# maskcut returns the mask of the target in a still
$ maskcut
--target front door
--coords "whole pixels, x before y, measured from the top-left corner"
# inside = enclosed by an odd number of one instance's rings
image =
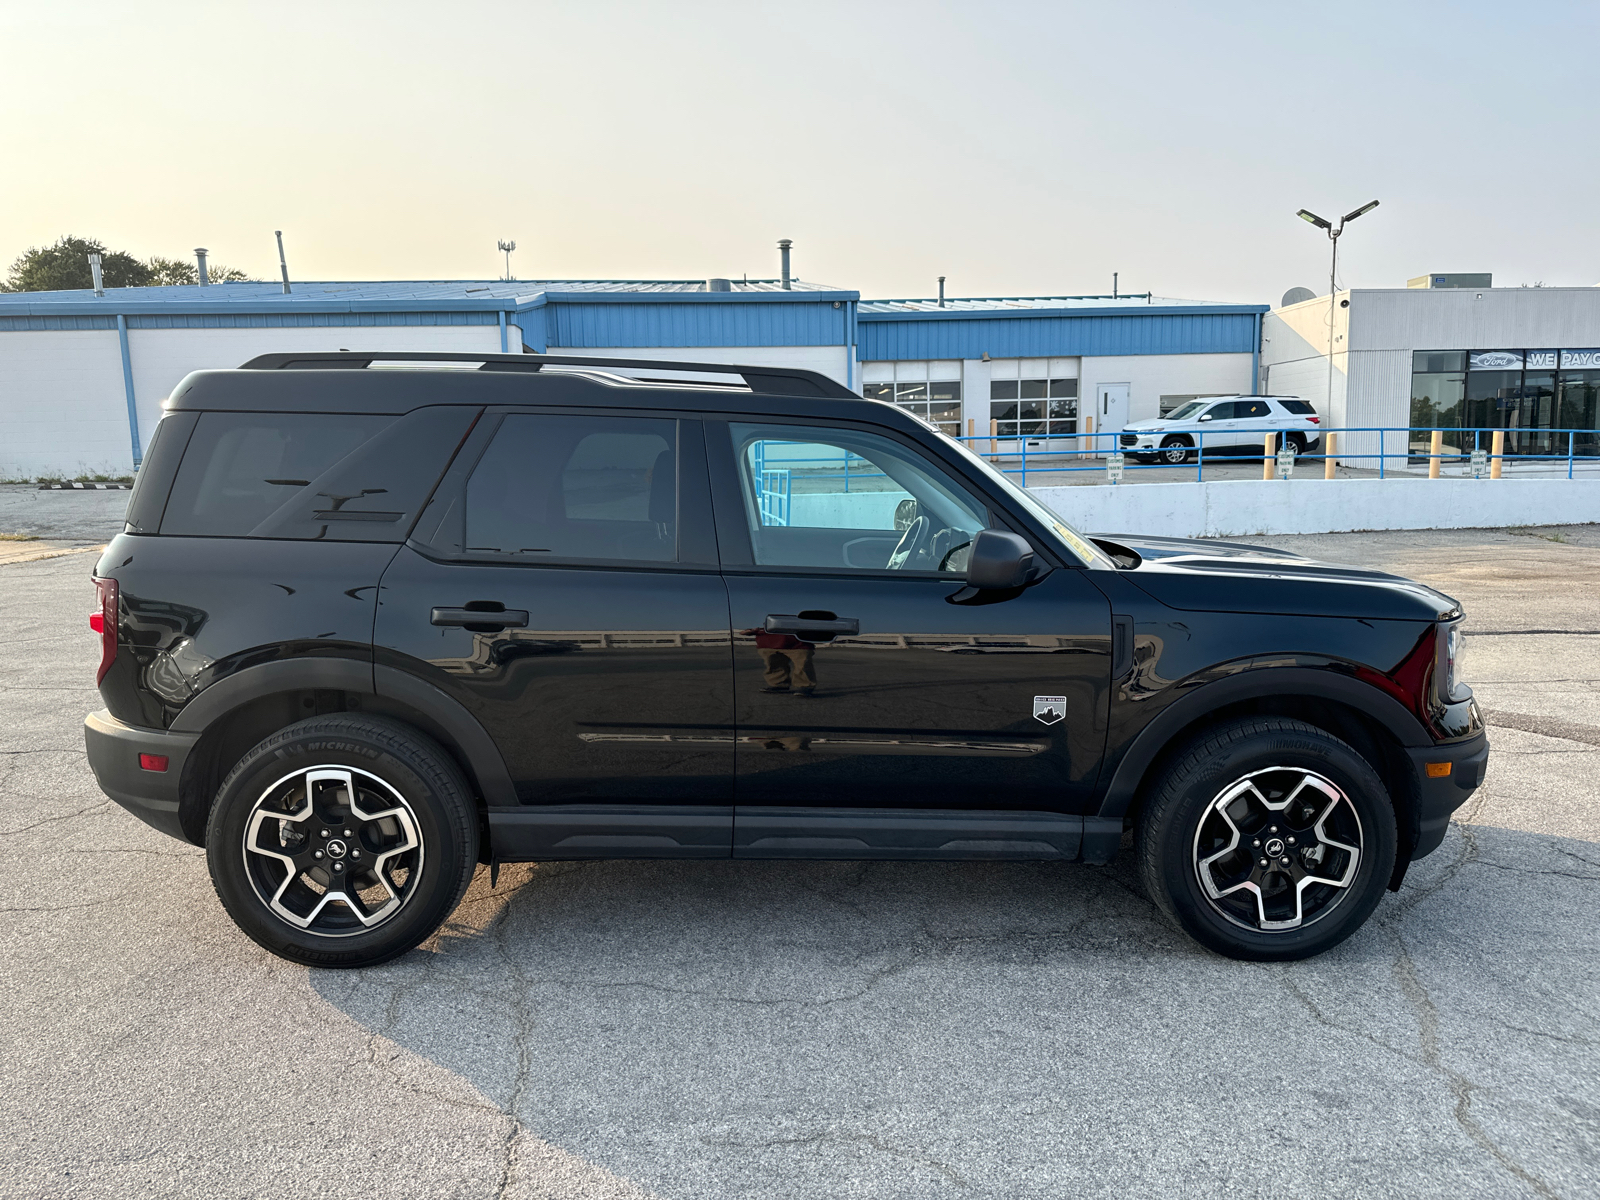
[[[1103,383],[1096,386],[1096,426],[1098,433],[1115,434],[1120,432],[1127,422],[1130,390],[1130,385],[1126,383]],[[1108,450],[1115,448],[1116,438],[1109,438],[1101,444]]]
[[[965,557],[974,534],[1000,519],[969,486],[913,445],[878,431],[841,424],[707,424],[720,540],[732,614],[738,813],[758,807],[1084,811],[1095,781],[1104,735],[1110,648],[1109,603],[1076,566],[1057,568],[1034,586],[976,605],[960,603]]]
[[[382,581],[376,631],[379,658],[429,680],[467,706],[497,744],[525,811],[516,815],[529,839],[519,856],[559,856],[578,849],[727,855],[731,825],[733,709],[726,591],[717,570],[700,423],[647,417],[509,412],[485,417]],[[661,812],[618,824],[617,806],[687,806],[688,819],[671,828]],[[561,845],[565,827],[590,829],[570,845]],[[612,835],[593,833],[601,805]]]

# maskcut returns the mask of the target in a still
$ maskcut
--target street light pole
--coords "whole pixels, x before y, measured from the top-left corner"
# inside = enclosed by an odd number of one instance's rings
[[[1328,420],[1332,420],[1333,381],[1334,377],[1334,332],[1336,293],[1338,239],[1342,234],[1347,223],[1379,206],[1379,201],[1374,200],[1342,216],[1337,226],[1305,209],[1299,210],[1296,215],[1311,224],[1326,231],[1331,242],[1330,289],[1328,331],[1327,412]]]

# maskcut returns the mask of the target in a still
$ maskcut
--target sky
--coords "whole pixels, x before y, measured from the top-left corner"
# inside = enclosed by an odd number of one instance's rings
[[[878,298],[933,295],[942,273],[950,296],[1069,295],[1121,291],[1272,304],[1292,285],[1327,292],[1329,239],[1293,215],[1303,206],[1330,218],[1379,198],[1340,240],[1340,287],[1397,287],[1428,271],[1492,271],[1497,285],[1593,286],[1600,278],[1595,199],[1600,192],[1600,97],[1593,85],[1600,5],[1569,3],[1137,3],[623,2],[341,0],[207,3],[0,2],[0,265],[70,232],[142,256],[190,257],[194,246],[261,279],[278,275],[273,230],[282,229],[295,279],[496,279],[504,268],[495,242],[514,238],[513,275],[526,279],[770,277],[778,272],[777,238],[793,238],[795,274]]]

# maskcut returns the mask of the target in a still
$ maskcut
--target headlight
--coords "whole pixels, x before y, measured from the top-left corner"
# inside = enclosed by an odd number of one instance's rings
[[[1471,691],[1465,683],[1462,667],[1464,647],[1464,631],[1461,623],[1457,622],[1449,626],[1444,639],[1443,652],[1443,673],[1445,699],[1452,701],[1465,700]]]

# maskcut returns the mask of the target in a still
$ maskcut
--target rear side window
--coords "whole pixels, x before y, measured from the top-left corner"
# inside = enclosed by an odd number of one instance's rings
[[[1238,418],[1258,418],[1270,416],[1270,410],[1268,404],[1260,399],[1251,401],[1236,401],[1234,416]]]
[[[1289,413],[1297,415],[1315,415],[1315,411],[1312,405],[1304,400],[1296,399],[1281,399],[1276,402]]]
[[[199,418],[182,459],[159,530],[164,535],[183,535],[381,542],[403,541],[416,515],[481,410],[465,406],[431,406],[403,416],[296,413],[203,413]]]
[[[466,552],[470,555],[504,555],[532,561],[555,558],[663,562],[677,560],[677,424],[674,420],[624,417],[511,414],[506,417],[468,480],[465,498]]]

